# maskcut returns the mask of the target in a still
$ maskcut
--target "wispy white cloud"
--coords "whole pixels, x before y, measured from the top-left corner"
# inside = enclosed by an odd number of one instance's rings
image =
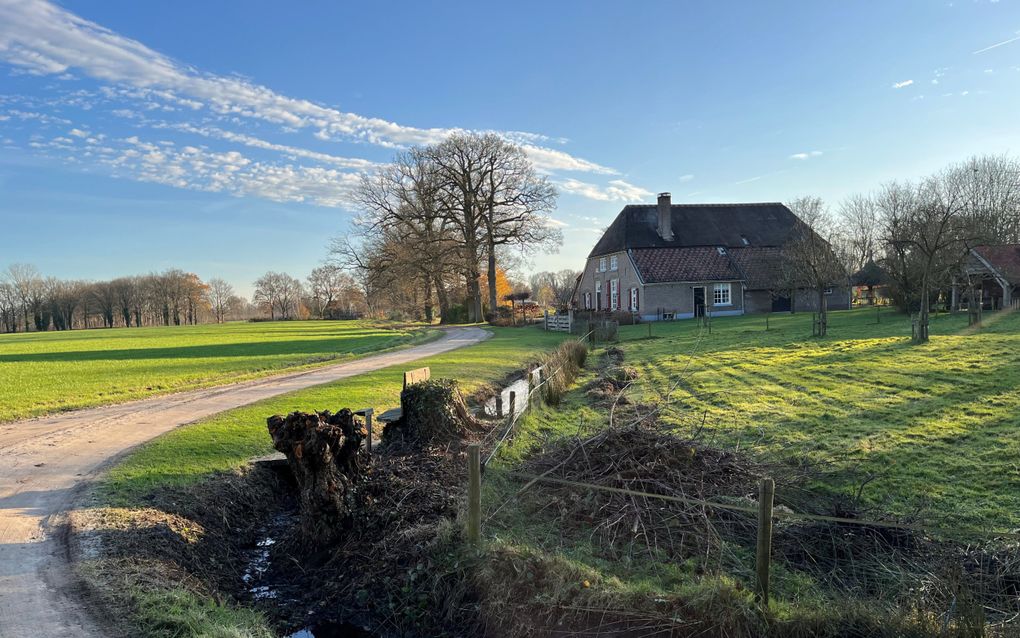
[[[816,157],[822,156],[824,152],[817,150],[812,150],[814,151],[796,153],[789,156],[789,159],[800,160],[805,160]]]
[[[609,181],[607,186],[602,186],[573,179],[566,179],[557,182],[563,191],[599,201],[620,201],[631,202],[647,200],[653,196],[653,192],[619,179]]]
[[[913,84],[915,80],[909,79],[904,81],[894,83],[892,86],[893,89],[899,89],[904,88]]]
[[[131,92],[138,99],[151,98],[150,107],[165,109],[208,109],[214,113],[268,122],[289,129],[311,129],[319,139],[360,141],[387,147],[434,143],[459,130],[448,128],[420,128],[344,111],[307,100],[287,96],[242,78],[205,73],[182,64],[149,48],[140,42],[127,38],[44,0],[0,3],[0,59],[31,74],[50,75],[78,72],[116,86],[112,91]],[[503,134],[510,139],[527,142],[526,148],[536,165],[543,170],[615,174],[614,170],[560,151],[535,145],[549,141],[560,143],[562,139],[531,133],[513,131]]]
[[[684,183],[688,182],[694,179],[696,175],[690,174],[684,174],[686,175],[681,175],[678,179],[679,182]]]

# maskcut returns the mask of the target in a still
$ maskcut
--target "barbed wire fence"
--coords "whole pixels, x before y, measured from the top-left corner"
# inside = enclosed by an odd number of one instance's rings
[[[961,527],[949,517],[939,521],[912,516],[864,518],[860,510],[841,502],[818,504],[818,494],[804,487],[805,478],[796,467],[742,462],[737,452],[703,445],[699,440],[706,414],[694,420],[689,437],[672,436],[666,447],[644,455],[645,448],[663,447],[661,438],[642,439],[644,428],[673,403],[673,396],[689,374],[708,328],[701,325],[686,363],[659,395],[659,402],[616,423],[616,406],[633,382],[624,385],[609,411],[610,426],[584,439],[576,436],[556,454],[545,455],[521,468],[504,468],[492,463],[516,431],[528,407],[540,403],[543,389],[559,371],[531,370],[523,409],[511,409],[502,427],[494,429],[475,449],[476,461],[469,463],[468,541],[478,544],[484,528],[505,529],[508,508],[524,508],[532,521],[545,521],[560,533],[530,540],[560,545],[582,536],[608,558],[629,560],[641,556],[692,563],[700,573],[728,573],[752,582],[759,601],[766,607],[774,590],[773,577],[788,583],[803,574],[838,594],[937,610],[944,633],[952,623],[977,622],[989,628],[1016,627],[1020,617],[1020,531]],[[481,507],[482,473],[488,480],[499,480],[511,487],[509,496]],[[668,458],[698,460],[698,470],[685,476],[684,463],[669,463]],[[627,453],[615,435],[627,432]],[[820,507],[837,510],[819,514]],[[728,475],[721,481],[712,472]],[[480,450],[489,450],[482,462]]]

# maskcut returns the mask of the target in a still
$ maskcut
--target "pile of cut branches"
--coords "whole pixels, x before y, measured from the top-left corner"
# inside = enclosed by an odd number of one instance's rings
[[[716,527],[723,522],[754,530],[754,517],[707,507],[702,504],[656,499],[653,495],[728,502],[753,508],[758,478],[764,474],[764,467],[735,452],[706,446],[647,425],[638,424],[607,429],[586,439],[562,443],[532,458],[525,466],[526,473],[575,482],[582,485],[566,485],[538,481],[531,489],[553,500],[545,499],[544,513],[553,512],[561,526],[587,531],[610,555],[618,556],[621,551],[633,552],[634,547],[663,552],[674,559],[710,552],[718,544],[720,534]],[[646,496],[590,489],[583,485],[629,490]]]

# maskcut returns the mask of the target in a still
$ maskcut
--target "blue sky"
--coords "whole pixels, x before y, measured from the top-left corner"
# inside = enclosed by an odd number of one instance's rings
[[[563,228],[565,243],[559,253],[534,257],[530,270],[578,268],[601,230],[626,203],[653,202],[655,192],[670,190],[676,202],[779,201],[810,193],[832,202],[892,179],[916,177],[976,153],[1020,152],[1020,7],[1016,1],[789,2],[273,3],[0,0],[0,266],[25,261],[59,277],[103,278],[173,266],[230,280],[243,292],[266,269],[284,270],[301,277],[325,257],[328,238],[344,233],[352,216],[348,193],[360,175],[407,145],[436,141],[455,129],[498,131],[521,144],[562,193],[552,222]]]

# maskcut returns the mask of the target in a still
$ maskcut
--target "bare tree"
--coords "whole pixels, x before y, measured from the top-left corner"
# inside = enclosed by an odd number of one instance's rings
[[[812,197],[801,197],[789,203],[788,207],[796,214],[800,221],[784,248],[785,257],[792,270],[792,279],[814,290],[816,294],[817,322],[814,333],[820,336],[827,336],[827,313],[826,290],[838,285],[845,285],[847,280],[846,272],[832,248],[829,240],[835,233],[835,224],[820,198]]]
[[[301,284],[297,279],[285,273],[269,272],[255,281],[254,301],[269,310],[271,320],[278,318],[286,320],[293,318],[296,313],[303,291]]]
[[[885,213],[883,225],[886,232],[885,242],[890,246],[898,261],[910,265],[920,278],[920,297],[913,335],[914,342],[923,343],[929,341],[929,316],[931,304],[931,292],[956,272],[971,239],[965,213],[967,209],[967,186],[965,176],[961,171],[950,168],[928,178],[918,185],[908,205],[890,207]]]
[[[208,281],[207,299],[217,323],[223,323],[227,314],[230,305],[231,299],[234,295],[234,289],[229,283],[220,278],[213,278]]]
[[[840,246],[838,251],[848,273],[855,273],[863,269],[874,257],[876,251],[878,222],[875,203],[870,197],[862,195],[853,195],[844,200],[840,205],[837,235]]]

